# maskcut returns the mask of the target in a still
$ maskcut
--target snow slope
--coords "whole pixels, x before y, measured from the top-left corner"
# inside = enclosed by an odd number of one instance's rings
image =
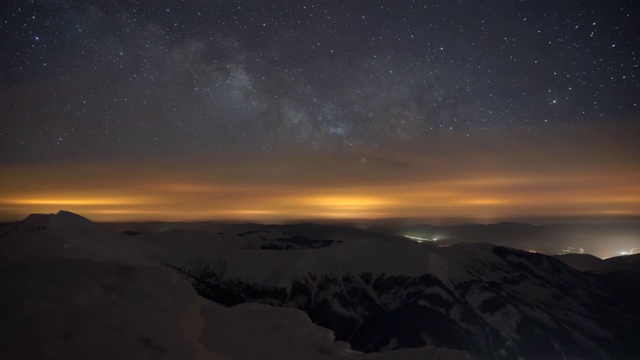
[[[286,242],[297,237],[286,233],[286,227],[276,233],[252,230],[250,235],[240,229],[238,234],[183,231],[139,235],[134,237],[145,251],[191,278],[200,294],[218,303],[229,306],[245,303],[258,303],[304,310],[314,322],[333,330],[339,339],[362,351],[383,351],[429,345],[466,350],[480,358],[493,359],[531,358],[560,359],[596,359],[625,358],[639,351],[625,336],[638,333],[638,318],[620,307],[611,292],[594,279],[550,257],[486,244],[461,244],[444,248],[428,243],[379,239],[369,241],[365,239],[337,242],[319,248],[261,248],[260,243]]]
[[[267,305],[249,304],[227,307],[209,301],[199,296],[184,276],[155,260],[162,247],[162,242],[145,246],[138,239],[110,232],[82,217],[65,211],[54,215],[32,215],[23,221],[5,228],[0,238],[0,281],[3,285],[3,295],[0,299],[3,320],[0,324],[0,359],[305,359],[414,359],[418,358],[469,359],[468,353],[426,346],[413,349],[402,349],[381,354],[365,354],[352,351],[346,343],[334,341],[332,332],[313,323],[303,311],[289,308],[275,308]],[[207,248],[202,244],[189,251],[201,251]],[[219,247],[234,248],[223,240]],[[194,244],[198,242],[198,235],[190,234]]]

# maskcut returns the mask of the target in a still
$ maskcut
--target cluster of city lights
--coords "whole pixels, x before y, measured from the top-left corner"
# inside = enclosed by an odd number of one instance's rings
[[[621,251],[620,254],[621,256],[637,254],[640,253],[640,248],[632,248],[626,251]]]
[[[420,243],[425,242],[434,242],[438,240],[438,237],[424,238],[415,236],[405,235],[404,235],[405,237]]]

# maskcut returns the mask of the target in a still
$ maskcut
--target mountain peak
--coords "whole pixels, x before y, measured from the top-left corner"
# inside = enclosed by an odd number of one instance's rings
[[[20,222],[22,226],[29,227],[55,227],[78,228],[95,227],[95,223],[88,219],[75,213],[63,210],[59,210],[56,214],[32,214],[28,216]]]
[[[55,216],[57,220],[62,221],[64,221],[68,223],[80,225],[81,224],[87,225],[88,224],[94,224],[92,221],[80,215],[76,214],[75,213],[63,210],[60,210]]]
[[[150,260],[122,234],[112,232],[84,217],[65,210],[52,214],[32,214],[19,223],[8,235],[11,239],[1,244],[5,246],[0,252],[10,253],[15,257],[27,256],[44,257],[57,257],[81,259],[97,261],[113,261],[132,264],[150,264]]]

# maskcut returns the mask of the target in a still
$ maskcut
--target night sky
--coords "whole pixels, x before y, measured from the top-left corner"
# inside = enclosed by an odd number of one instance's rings
[[[186,1],[13,1],[0,4],[0,220],[15,220],[34,212],[75,211],[94,220],[233,220],[265,222],[407,218],[431,222],[453,220],[487,222],[544,217],[612,217],[640,216],[640,2],[634,1]]]

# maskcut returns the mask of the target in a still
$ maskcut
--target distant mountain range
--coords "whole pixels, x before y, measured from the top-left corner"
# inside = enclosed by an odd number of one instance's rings
[[[0,227],[1,278],[9,295],[0,302],[7,315],[0,328],[9,347],[1,347],[1,359],[56,358],[272,359],[640,359],[640,321],[637,258],[633,256],[604,260],[588,257],[554,257],[486,243],[442,243],[441,239],[419,242],[404,236],[423,238],[439,237],[442,228],[424,226],[411,229],[362,229],[346,226],[307,224],[270,226],[254,224],[228,225],[210,223],[171,225],[160,223],[126,227],[127,234],[114,232],[72,213],[62,212],[55,215],[33,215],[21,222]],[[500,224],[501,238],[517,237],[527,228],[537,234],[538,227],[515,224]]]
[[[368,228],[369,231],[400,236],[408,236],[434,240],[443,245],[465,242],[475,243],[484,242],[552,255],[572,253],[582,253],[595,255],[599,257],[612,257],[624,253],[640,251],[640,223],[597,223],[575,224],[540,224],[508,223],[487,224],[468,224],[439,227],[425,224],[412,226],[380,226]]]
[[[450,245],[463,242],[470,243],[488,243],[551,255],[576,253],[591,254],[601,258],[618,256],[624,253],[640,252],[640,222],[608,223],[532,224],[508,222],[492,224],[467,224],[444,226],[437,226],[426,224],[406,226],[395,225],[357,226],[330,224],[303,224],[281,225],[240,224],[228,225],[210,222],[187,223],[167,222],[150,222],[148,223],[109,223],[104,225],[116,231],[156,232],[179,229],[184,230],[198,230],[217,231],[223,228],[230,232],[245,229],[267,229],[271,231],[283,230],[292,235],[311,236],[318,238],[347,239],[387,239],[401,237],[415,240],[434,241],[441,245]]]
[[[586,254],[568,254],[564,255],[553,256],[572,267],[581,271],[606,273],[617,272],[633,272],[640,273],[640,254],[636,254],[614,257],[606,259],[601,259],[592,255]]]

